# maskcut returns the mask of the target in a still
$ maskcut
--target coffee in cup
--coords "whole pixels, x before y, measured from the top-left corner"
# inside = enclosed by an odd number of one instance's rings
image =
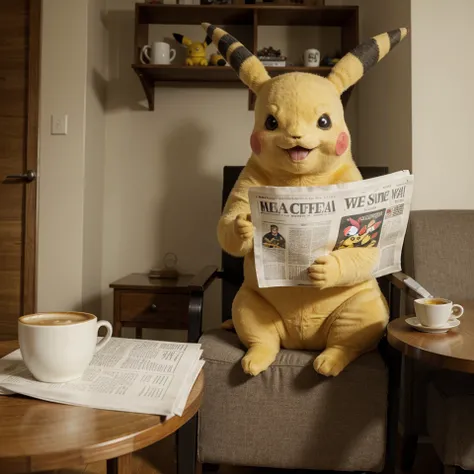
[[[93,319],[93,315],[77,313],[53,313],[49,314],[39,314],[20,317],[20,321],[26,325],[37,326],[62,326],[74,324],[87,321]]]
[[[421,298],[414,301],[416,315],[421,325],[433,328],[445,326],[449,319],[454,318],[460,318],[464,312],[464,308],[458,304],[454,304],[451,300],[443,298]]]
[[[41,382],[61,383],[70,381],[81,377],[93,358],[94,354],[105,346],[109,341],[112,335],[112,325],[107,321],[98,321],[95,315],[81,312],[51,312],[26,315],[19,318],[18,327],[18,333],[20,349],[24,363],[35,378]],[[98,329],[104,325],[107,330],[105,337],[97,344]]]

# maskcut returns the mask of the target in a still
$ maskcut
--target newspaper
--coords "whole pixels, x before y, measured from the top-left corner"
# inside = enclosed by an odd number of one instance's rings
[[[409,217],[413,188],[413,176],[406,170],[356,182],[325,186],[303,187],[253,187],[249,189],[251,217],[254,228],[254,248],[256,269],[259,287],[296,286],[311,286],[307,271],[317,258],[339,249],[355,247],[379,247],[380,259],[374,271],[375,278],[401,270],[401,253]]]
[[[35,380],[24,364],[20,350],[15,351],[0,360],[0,394],[17,393],[48,401],[94,408],[165,416],[169,418],[175,415],[181,416],[183,412],[190,392],[204,364],[200,358],[202,353],[201,344],[167,342],[119,338],[111,338],[110,342],[96,354],[81,379],[65,383],[45,383]]]

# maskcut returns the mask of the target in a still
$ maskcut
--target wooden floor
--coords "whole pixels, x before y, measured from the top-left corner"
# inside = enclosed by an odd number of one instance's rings
[[[176,470],[175,455],[174,438],[171,437],[134,454],[133,467],[133,472],[130,474],[175,474]],[[442,474],[442,467],[435,454],[431,446],[427,444],[421,444],[418,451],[416,462],[411,474]],[[106,467],[105,462],[100,462],[83,467],[79,467],[74,469],[62,469],[58,471],[52,471],[56,474],[106,474]],[[218,474],[265,474],[274,473],[275,470],[228,467],[222,467]]]

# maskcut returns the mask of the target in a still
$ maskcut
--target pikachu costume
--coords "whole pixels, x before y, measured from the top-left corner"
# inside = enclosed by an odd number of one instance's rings
[[[248,189],[253,186],[317,186],[362,180],[361,175],[352,158],[349,132],[345,122],[341,94],[354,84],[373,66],[388,54],[408,33],[404,28],[379,35],[360,45],[340,60],[327,78],[308,73],[291,72],[271,79],[262,63],[236,39],[221,29],[206,23],[203,27],[222,55],[243,81],[256,95],[254,130],[250,139],[252,154],[228,198],[218,225],[218,240],[224,251],[234,256],[244,257],[244,282],[233,303],[232,323],[241,341],[248,349],[242,360],[243,371],[256,376],[271,365],[281,347],[322,351],[314,361],[314,370],[326,376],[336,376],[352,361],[362,354],[376,348],[388,321],[388,307],[372,272],[379,257],[379,248],[344,248],[317,259],[308,269],[312,287],[258,288],[253,249],[253,228],[250,218]]]

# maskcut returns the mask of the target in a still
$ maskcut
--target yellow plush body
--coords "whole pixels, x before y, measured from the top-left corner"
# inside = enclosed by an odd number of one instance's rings
[[[186,65],[191,66],[208,66],[208,61],[206,55],[206,49],[209,43],[209,38],[206,38],[206,42],[200,42],[194,41],[180,34],[173,33],[174,38],[181,44],[185,46],[187,49]]]
[[[404,29],[382,35],[371,40],[372,51],[363,45],[339,61],[328,78],[306,73],[289,73],[270,79],[262,64],[235,39],[219,28],[204,24],[207,33],[242,80],[256,93],[255,122],[251,143],[253,153],[229,196],[218,225],[218,240],[224,251],[232,255],[244,257],[244,282],[233,303],[232,322],[241,341],[248,349],[242,361],[243,371],[254,376],[268,368],[282,347],[290,349],[306,349],[323,351],[314,361],[315,371],[327,376],[336,376],[354,359],[377,346],[388,320],[387,306],[372,272],[380,255],[377,246],[342,248],[316,260],[308,269],[312,287],[293,287],[259,288],[255,271],[253,244],[253,227],[250,220],[248,189],[254,186],[316,186],[356,181],[362,178],[352,158],[349,132],[346,125],[340,95],[363,75],[368,66],[373,65],[407,34]]]

